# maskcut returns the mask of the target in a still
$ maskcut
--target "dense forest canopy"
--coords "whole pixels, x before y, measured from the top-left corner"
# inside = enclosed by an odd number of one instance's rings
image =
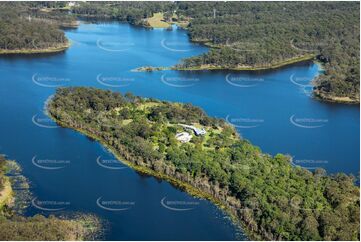
[[[67,40],[63,32],[59,29],[59,25],[54,22],[50,21],[51,18],[56,19],[55,15],[47,14],[44,13],[42,18],[39,18],[28,6],[24,6],[20,3],[12,2],[2,3],[0,5],[0,50],[7,50],[30,49],[44,49],[66,44]],[[62,16],[65,14],[62,14],[57,16]],[[57,17],[62,18],[64,17]]]
[[[238,3],[234,2],[218,3],[203,2],[201,3],[179,3],[179,12],[193,18],[189,27],[190,36],[194,40],[208,41],[214,44],[219,44],[222,48],[214,49],[204,55],[184,60],[183,65],[187,66],[207,64],[233,67],[240,65],[265,65],[303,54],[314,53],[325,66],[325,74],[320,77],[317,84],[317,89],[324,93],[339,96],[348,96],[359,100],[359,22],[359,2],[302,2],[254,3],[246,2]]]
[[[240,138],[235,129],[220,119],[210,118],[200,109],[189,104],[171,103],[137,97],[129,93],[124,96],[118,93],[90,88],[63,88],[58,90],[48,105],[48,111],[60,124],[79,130],[100,140],[112,148],[126,160],[137,165],[180,180],[210,194],[227,205],[245,225],[254,238],[272,240],[359,240],[359,188],[354,185],[354,178],[343,174],[327,175],[324,169],[318,169],[314,172],[290,165],[290,157],[280,154],[273,157],[264,153],[244,139]],[[181,143],[174,136],[184,129],[178,124],[190,124],[205,128],[207,132],[205,136],[194,136],[189,143]]]

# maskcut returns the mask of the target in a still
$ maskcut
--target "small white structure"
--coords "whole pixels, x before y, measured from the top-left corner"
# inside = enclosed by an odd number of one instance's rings
[[[185,143],[190,141],[192,137],[193,136],[186,132],[182,132],[177,134],[176,134],[175,138],[182,143]]]
[[[197,128],[194,126],[182,124],[178,124],[181,126],[187,129],[190,129],[194,131],[195,135],[199,136],[201,135],[205,135],[206,133],[205,129],[203,128],[201,129]]]
[[[70,7],[79,6],[79,4],[75,2],[69,2],[68,5]]]

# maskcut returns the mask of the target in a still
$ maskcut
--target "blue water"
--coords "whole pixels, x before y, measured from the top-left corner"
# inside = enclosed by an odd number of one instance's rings
[[[360,112],[357,106],[323,103],[310,98],[308,83],[321,71],[316,64],[308,63],[291,66],[274,71],[253,73],[217,71],[187,72],[171,71],[149,72],[137,72],[131,71],[140,66],[168,66],[178,63],[180,59],[206,52],[207,48],[189,42],[186,31],[175,28],[171,31],[133,27],[127,24],[107,23],[103,24],[82,24],[78,29],[65,32],[73,44],[66,52],[52,55],[0,58],[0,151],[21,164],[24,174],[31,182],[31,189],[36,198],[27,211],[29,215],[37,213],[49,214],[77,211],[94,213],[106,221],[107,227],[103,238],[110,240],[241,240],[246,238],[226,217],[221,211],[207,201],[195,199],[166,182],[142,175],[116,162],[111,154],[96,142],[72,130],[58,127],[43,114],[43,105],[47,98],[54,93],[57,86],[89,86],[123,92],[129,91],[137,95],[172,101],[188,102],[201,107],[211,116],[223,118],[236,126],[241,135],[271,154],[282,153],[293,155],[293,164],[313,170],[321,166],[330,173],[343,172],[359,175],[359,132]],[[167,208],[164,203],[176,210]]]

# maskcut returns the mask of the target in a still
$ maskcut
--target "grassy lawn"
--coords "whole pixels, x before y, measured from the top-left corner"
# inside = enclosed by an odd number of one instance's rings
[[[173,22],[173,23],[182,28],[187,28],[187,27],[189,24],[189,22],[185,21],[183,22]]]
[[[159,102],[155,102],[147,101],[148,102],[144,103],[138,105],[138,109],[143,110],[150,108],[150,107],[159,106],[160,104]]]
[[[176,24],[178,26],[182,28],[186,28],[187,27],[189,23],[189,18],[188,20],[184,20],[184,18],[181,22],[181,19],[180,21],[178,15],[174,13],[173,14],[172,18],[174,19],[178,19],[176,21],[172,21],[172,24]]]
[[[153,16],[153,17],[147,19],[148,22],[151,27],[156,28],[166,28],[170,26],[170,24],[164,21],[163,17],[163,13],[155,13]]]
[[[12,197],[12,191],[11,184],[8,178],[6,178],[4,183],[4,187],[0,193],[0,211],[5,204],[9,202],[9,201]]]
[[[127,125],[133,121],[132,119],[126,119],[122,121],[122,125]]]

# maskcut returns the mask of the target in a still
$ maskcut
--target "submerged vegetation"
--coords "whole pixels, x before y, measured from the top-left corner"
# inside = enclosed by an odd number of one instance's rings
[[[280,154],[273,156],[264,153],[258,148],[239,136],[234,127],[228,124],[223,120],[209,117],[200,109],[190,104],[173,103],[138,97],[128,93],[123,96],[119,93],[89,88],[59,88],[48,104],[48,113],[61,125],[75,129],[100,141],[128,164],[138,170],[166,179],[183,188],[192,194],[207,198],[216,203],[241,223],[251,238],[267,240],[360,240],[359,227],[359,188],[354,185],[354,177],[343,174],[327,175],[324,169],[318,169],[312,172],[300,167],[294,167],[290,162],[290,157]],[[189,142],[179,142],[176,137],[177,133],[186,131],[181,124],[191,125],[206,131],[201,135],[194,135]]]
[[[17,203],[19,198],[17,193],[13,191],[12,186],[13,181],[6,175],[9,171],[9,169],[18,169],[18,166],[12,161],[6,160],[4,156],[0,155],[0,240],[4,241],[31,240],[53,241],[58,240],[87,240],[95,238],[100,227],[100,222],[98,218],[92,215],[77,214],[70,217],[56,217],[52,215],[45,217],[42,215],[36,215],[32,217],[25,217],[19,214]],[[17,187],[17,189],[27,189],[24,187]]]
[[[72,219],[58,218],[54,216],[45,217],[41,215],[37,215],[28,218],[14,215],[11,219],[0,219],[0,240],[5,241],[11,240],[14,241],[34,240],[49,241],[63,241],[86,240],[93,239],[93,225],[98,222],[96,217],[90,216],[80,217]]]

